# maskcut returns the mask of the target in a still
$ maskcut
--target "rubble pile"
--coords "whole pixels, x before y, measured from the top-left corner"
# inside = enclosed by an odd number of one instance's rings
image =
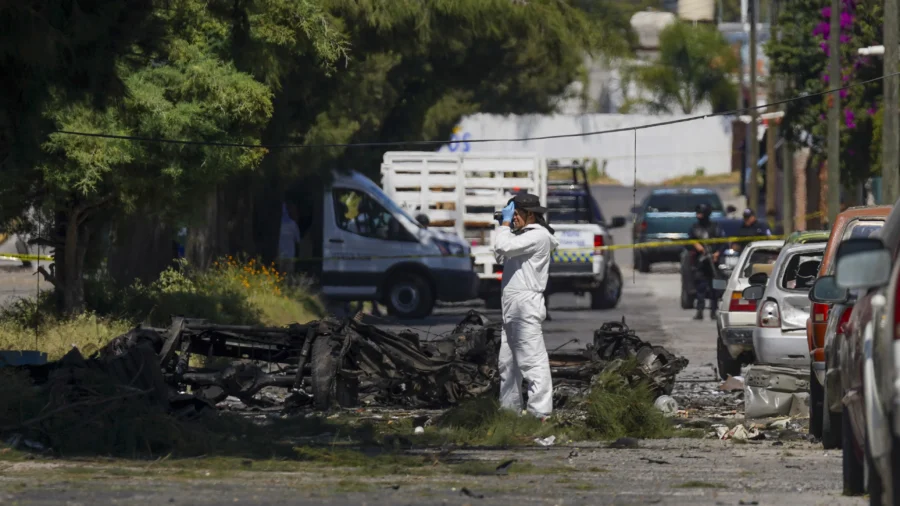
[[[205,408],[239,400],[244,406],[279,403],[285,408],[308,407],[322,410],[360,405],[400,407],[418,409],[442,409],[495,390],[499,383],[497,359],[501,340],[500,325],[471,310],[446,338],[424,341],[412,330],[396,333],[353,319],[342,321],[327,319],[280,328],[212,324],[208,321],[177,317],[167,329],[140,326],[116,338],[87,360],[75,350],[59,361],[40,366],[23,366],[37,386],[46,386],[66,396],[78,390],[79,376],[84,371],[106,374],[114,388],[141,397],[181,418],[193,416]],[[556,406],[570,406],[588,391],[594,377],[613,368],[631,382],[647,382],[658,397],[672,392],[676,375],[687,366],[687,360],[641,340],[622,322],[608,322],[595,332],[593,343],[583,350],[550,353]],[[285,395],[271,395],[273,387]]]

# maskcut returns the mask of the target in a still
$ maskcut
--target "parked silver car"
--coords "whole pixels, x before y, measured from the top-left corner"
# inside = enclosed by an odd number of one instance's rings
[[[789,245],[782,250],[765,285],[750,286],[743,291],[744,299],[757,301],[757,323],[753,333],[753,345],[756,363],[790,366],[804,368],[808,367],[809,357],[806,328],[810,307],[809,291],[815,282],[826,245],[822,243]]]
[[[750,243],[744,247],[727,282],[723,280],[724,288],[718,286],[714,288],[724,290],[718,305],[717,322],[717,357],[718,373],[723,380],[730,376],[740,376],[741,366],[753,362],[753,331],[756,325],[756,301],[743,299],[742,291],[751,285],[749,279],[753,271],[754,265],[775,263],[784,244],[783,240],[771,240]]]

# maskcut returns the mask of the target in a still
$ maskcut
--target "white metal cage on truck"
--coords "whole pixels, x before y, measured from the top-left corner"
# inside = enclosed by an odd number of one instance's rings
[[[383,189],[388,196],[411,213],[426,216],[429,227],[457,234],[470,244],[475,271],[480,279],[479,296],[491,307],[499,306],[500,280],[503,266],[496,264],[492,249],[496,226],[492,213],[502,208],[513,195],[523,192],[534,194],[547,203],[549,219],[561,243],[551,262],[549,292],[591,293],[593,308],[610,308],[616,305],[621,294],[621,275],[610,250],[596,251],[595,247],[613,244],[594,198],[593,200],[583,166],[575,164],[549,166],[537,153],[482,153],[386,152],[381,167]],[[624,218],[615,218],[612,226],[624,226]],[[548,178],[550,173],[567,177]],[[548,193],[548,186],[554,189]]]

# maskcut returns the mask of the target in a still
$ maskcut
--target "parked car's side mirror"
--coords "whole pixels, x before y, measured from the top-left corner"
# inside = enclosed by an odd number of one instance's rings
[[[418,221],[422,226],[427,228],[430,224],[430,220],[428,216],[424,214],[420,214],[416,216],[416,221]]]
[[[750,284],[754,286],[759,285],[764,287],[768,280],[768,273],[755,273],[750,276],[749,279]]]
[[[759,285],[754,285],[744,289],[742,293],[742,299],[747,300],[757,301],[762,299],[765,290],[765,286]]]
[[[641,207],[639,206],[632,206],[631,209],[631,213],[634,214],[640,214],[641,210]]]
[[[883,242],[880,238],[852,238],[839,243],[835,258],[837,260],[843,257],[857,253],[863,252],[885,250],[886,248]]]
[[[731,214],[736,212],[737,210],[737,208],[736,207],[732,205],[728,205],[726,208],[726,213]]]
[[[874,250],[854,252],[838,258],[836,266],[835,278],[837,286],[846,289],[867,289],[880,287],[885,285],[889,282],[891,273],[891,255],[887,249]]]
[[[713,283],[713,289],[716,290],[725,290],[727,286],[727,280],[723,279],[714,279],[712,285]]]
[[[614,216],[612,219],[611,224],[607,227],[612,229],[617,228],[621,228],[625,226],[626,225],[626,221],[625,217],[619,216]]]
[[[837,285],[836,280],[834,276],[822,276],[816,280],[811,289],[809,295],[810,300],[817,303],[838,304],[844,304],[849,298],[849,292],[846,288],[842,288]]]

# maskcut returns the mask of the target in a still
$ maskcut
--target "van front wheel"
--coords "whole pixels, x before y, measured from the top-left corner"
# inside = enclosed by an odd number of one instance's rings
[[[394,276],[387,286],[385,301],[389,314],[401,319],[417,319],[429,316],[433,310],[435,299],[432,289],[425,279],[415,274],[404,273]]]

